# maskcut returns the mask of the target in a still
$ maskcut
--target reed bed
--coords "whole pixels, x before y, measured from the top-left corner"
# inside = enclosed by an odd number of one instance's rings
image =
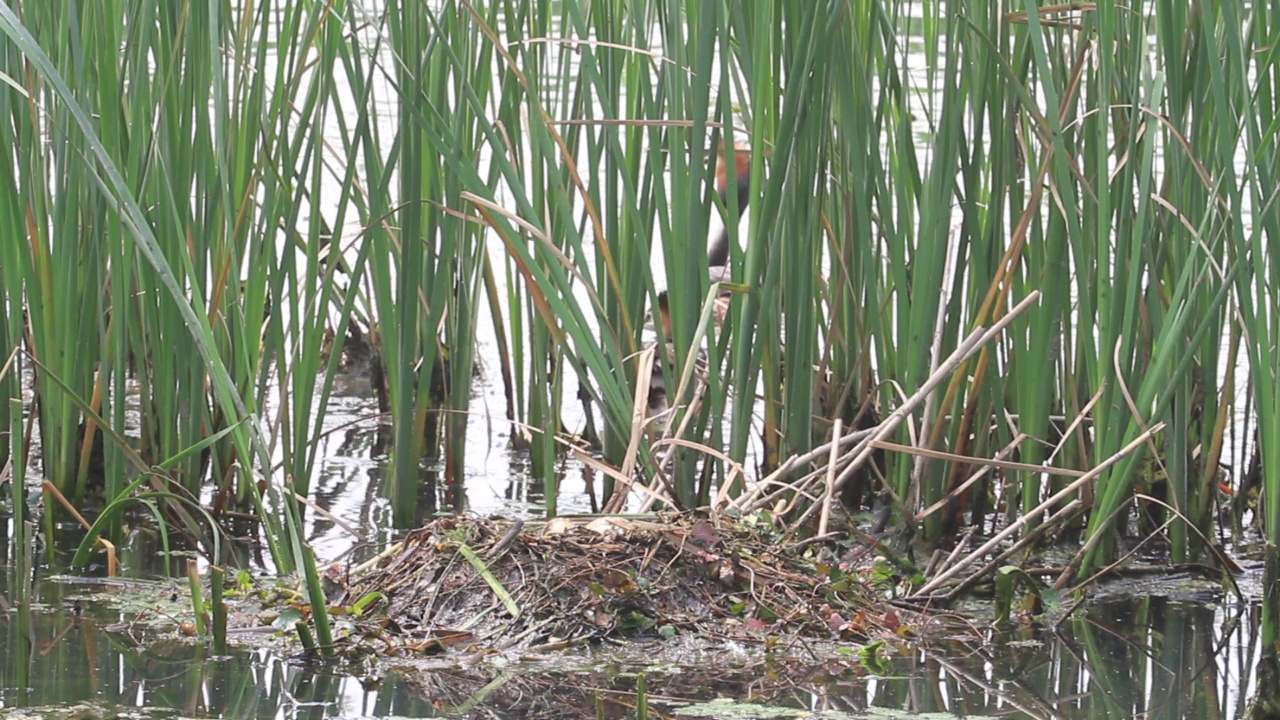
[[[1268,578],[1279,578],[1280,501],[1280,436],[1277,168],[1280,9],[1271,3],[910,3],[879,0],[672,3],[649,0],[441,2],[43,3],[0,3],[0,277],[1,388],[0,426],[40,442],[0,442],[0,459],[38,447],[47,529],[69,507],[101,506],[89,538],[119,539],[133,504],[213,550],[219,527],[251,514],[279,570],[314,569],[300,527],[329,400],[351,336],[368,342],[392,440],[386,487],[399,526],[412,524],[424,471],[440,469],[446,486],[461,484],[479,331],[492,326],[500,352],[491,359],[554,516],[556,462],[569,447],[605,471],[606,497],[645,481],[667,506],[760,508],[808,519],[838,495],[930,543],[948,543],[966,528],[1033,533],[1046,518],[1082,543],[1070,574],[1088,578],[1120,556],[1119,536],[1161,527],[1173,562],[1190,562],[1249,519],[1267,540]],[[731,303],[723,326],[709,321],[716,292],[704,258],[717,215],[730,233]],[[712,190],[716,155],[745,142],[747,207]],[[656,331],[671,412],[652,424],[643,410]],[[1264,645],[1280,640],[1280,583],[1267,583]],[[664,289],[671,309],[670,333],[645,321]]]

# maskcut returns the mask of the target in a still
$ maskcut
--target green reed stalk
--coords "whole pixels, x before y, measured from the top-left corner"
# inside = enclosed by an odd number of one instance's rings
[[[278,67],[275,87],[282,88],[286,96],[304,99],[296,113],[279,113],[271,136],[279,139],[266,163],[291,170],[292,177],[269,173],[262,179],[270,202],[257,221],[256,233],[270,233],[273,226],[280,228],[285,250],[280,256],[261,257],[268,247],[247,247],[254,260],[267,262],[270,272],[254,277],[262,283],[247,287],[245,318],[260,317],[253,312],[265,312],[267,305],[282,308],[262,326],[266,358],[292,358],[281,370],[280,381],[290,392],[280,392],[281,418],[285,428],[283,448],[287,476],[296,492],[306,495],[320,459],[317,439],[321,434],[369,252],[368,247],[361,247],[350,264],[344,259],[348,241],[337,233],[355,209],[358,145],[351,141],[342,110],[338,67],[346,42],[342,20],[345,4],[293,6],[286,27],[295,28],[297,38],[314,38],[315,54],[293,51]],[[236,85],[246,105],[264,93],[259,74],[246,72]],[[313,209],[313,221],[303,223],[303,210],[324,200],[334,202],[332,219],[319,217]],[[335,148],[325,142],[324,128],[330,121],[339,126],[345,143]],[[259,372],[256,393],[266,394],[266,374]],[[268,8],[263,6],[262,33],[266,33]],[[303,122],[308,132],[294,133],[294,124]],[[332,344],[325,343],[327,329],[332,329]],[[286,230],[305,226],[305,233]],[[265,34],[257,45],[265,48]]]
[[[564,155],[570,133],[562,133],[550,112],[551,105],[532,82],[538,75],[529,68],[516,75],[508,57],[504,56],[504,72],[514,91],[530,103],[529,137],[516,146],[495,131],[479,98],[469,91],[461,91],[498,169],[513,194],[517,213],[528,231],[522,240],[509,221],[510,211],[499,213],[480,205],[480,214],[501,238],[529,297],[526,314],[533,352],[527,359],[533,377],[531,424],[541,431],[542,460],[534,459],[548,475],[552,436],[559,428],[562,369],[571,369],[595,406],[602,410],[605,431],[621,437],[629,436],[631,398],[621,371],[625,367],[617,336],[606,329],[596,330],[605,307],[593,293],[586,308],[573,297],[580,277],[589,281],[592,275],[584,234],[597,226],[579,227],[570,200],[577,192],[580,176]],[[484,200],[493,196],[491,188],[481,182],[470,160],[458,156],[452,136],[441,132],[436,146],[468,192]],[[456,71],[460,63],[451,44],[440,48]],[[504,128],[520,127],[520,123],[504,124]]]
[[[31,529],[26,502],[26,464],[24,460],[23,441],[22,402],[20,398],[11,398],[5,403],[8,407],[7,446],[8,455],[13,459],[10,488],[13,508],[12,518],[15,529],[12,539],[12,557],[5,557],[12,570],[12,594],[19,610],[29,612],[31,599],[30,570],[30,548],[28,542]],[[10,373],[17,369],[11,368]]]
[[[719,8],[706,3],[698,14],[680,12],[683,8],[672,3],[658,19],[662,44],[671,63],[662,65],[659,78],[667,89],[668,113],[675,118],[688,119],[690,127],[669,127],[662,139],[668,150],[669,188],[659,184],[656,199],[660,217],[669,213],[670,226],[663,222],[662,260],[672,312],[672,337],[665,339],[674,345],[676,360],[666,378],[668,388],[676,388],[687,363],[693,362],[698,349],[694,344],[695,330],[708,285],[706,267],[708,215],[707,192],[710,164],[714,155],[707,126],[712,108],[710,80],[721,17]],[[678,502],[687,507],[698,504],[695,455],[682,451],[675,456],[674,475]],[[681,423],[687,411],[677,412],[669,422]],[[705,422],[695,422],[694,431],[701,436]],[[687,402],[688,398],[668,398],[673,404]],[[728,79],[723,79],[720,90],[723,94]]]
[[[52,245],[42,230],[27,246],[33,251],[5,268],[28,268],[29,292],[9,298],[32,313],[33,350],[76,396],[109,406],[101,413],[116,427],[124,427],[126,371],[138,377],[144,458],[186,457],[175,476],[194,495],[210,475],[220,482],[242,468],[234,493],[262,509],[248,467],[267,456],[256,424],[236,422],[255,408],[273,369],[266,357],[298,359],[283,370],[304,406],[285,422],[288,473],[305,492],[334,364],[320,377],[322,324],[339,298],[344,309],[340,337],[352,307],[357,277],[342,291],[319,269],[326,242],[321,222],[312,222],[305,242],[280,230],[298,225],[300,209],[321,195],[320,128],[332,103],[333,86],[311,81],[311,47],[319,47],[323,74],[346,43],[330,4],[292,4],[287,13],[261,3],[255,16],[230,15],[222,8],[100,2],[85,8],[85,16],[48,6],[23,17],[39,34],[24,39],[11,14],[5,30],[48,80],[27,93],[49,93],[54,142],[43,153],[39,141],[17,142],[37,227],[70,234]],[[62,486],[72,498],[82,493],[96,428],[73,413],[74,403],[43,385],[40,408],[46,467],[58,478],[57,466],[75,467],[77,483]],[[65,86],[36,45],[69,35],[78,65],[71,66],[76,92]],[[105,445],[106,493],[112,498],[129,483],[121,448]],[[9,94],[6,130],[33,140],[42,116],[21,110]],[[293,509],[260,512],[272,550]],[[205,454],[182,454],[223,427],[239,428]],[[56,176],[62,185],[49,194],[36,179],[48,176],[46,157],[70,169]],[[88,155],[104,166],[105,185],[93,174],[77,179]],[[57,333],[76,333],[79,352],[48,354],[71,337]],[[89,131],[85,150],[74,146],[73,129]],[[201,356],[180,352],[187,337],[194,337]],[[77,441],[78,463],[70,465],[67,437]],[[355,185],[350,174],[343,185],[343,208]],[[111,208],[122,207],[124,223],[112,221]],[[322,386],[318,412],[307,403]],[[263,117],[278,117],[279,126],[263,128]],[[293,562],[276,551],[276,562],[285,569]],[[305,262],[294,258],[294,247],[303,248]],[[95,321],[92,333],[76,323]],[[267,67],[276,72],[269,92]],[[266,52],[278,42],[279,56]]]
[[[832,378],[829,403],[825,410],[828,419],[840,416],[851,424],[868,399],[873,378],[870,339],[888,332],[881,309],[887,296],[878,269],[884,257],[882,238],[896,232],[892,217],[873,208],[878,198],[889,197],[886,159],[882,156],[880,138],[893,118],[899,116],[894,107],[905,98],[894,92],[897,71],[890,38],[879,23],[850,21],[836,39],[832,56],[849,60],[833,65],[837,86],[845,89],[834,96],[833,118],[844,130],[834,144],[830,166],[834,180],[829,215],[837,236],[830,241],[831,274],[828,279],[830,366]],[[860,500],[867,484],[859,483],[848,495]],[[875,12],[875,8],[853,7],[854,18]],[[893,345],[877,344],[882,360]]]
[[[24,294],[25,278],[23,258],[25,254],[19,243],[0,243],[0,304],[3,308],[0,318],[0,357],[4,358],[0,365],[0,427],[13,428],[15,418],[20,422],[23,416],[21,371],[25,364],[19,351],[25,327],[25,314],[20,300]],[[15,194],[0,194],[0,231],[11,237],[20,237],[24,223]],[[0,465],[23,456],[20,452],[11,452],[19,446],[16,439],[20,433],[0,445]],[[10,187],[16,186],[13,170],[7,163],[0,163],[0,184]],[[0,142],[5,142],[10,126],[0,121]],[[0,104],[6,99],[0,95]]]
[[[756,97],[749,120],[753,143],[751,174],[754,187],[764,187],[763,195],[754,199],[741,277],[752,289],[732,315],[734,335],[729,349],[736,391],[733,404],[730,452],[735,459],[744,459],[755,399],[749,389],[763,382],[765,394],[764,463],[774,466],[793,451],[802,451],[812,443],[813,367],[817,357],[816,271],[823,234],[820,211],[822,195],[813,191],[824,183],[828,105],[814,101],[829,95],[832,76],[822,59],[834,38],[854,21],[834,2],[773,9],[784,14],[788,32],[775,36],[779,18],[765,5],[755,5],[750,19],[739,17],[735,29],[751,52],[746,91]],[[766,139],[773,140],[767,182],[763,182]]]
[[[1280,300],[1274,284],[1280,275],[1280,256],[1275,250],[1280,234],[1280,208],[1275,201],[1280,190],[1277,174],[1279,128],[1274,120],[1280,105],[1280,53],[1274,43],[1263,44],[1259,41],[1280,25],[1280,11],[1265,4],[1248,8],[1216,7],[1202,19],[1205,52],[1224,59],[1209,71],[1207,100],[1217,122],[1206,133],[1215,181],[1229,204],[1230,218],[1238,219],[1225,229],[1232,253],[1248,268],[1237,276],[1237,297],[1243,322],[1258,418],[1258,437],[1263,469],[1263,530],[1268,544],[1265,556],[1262,635],[1263,655],[1274,660],[1280,635],[1280,556],[1280,501],[1280,464],[1280,362],[1273,348],[1280,337]],[[1237,153],[1244,154],[1243,168],[1237,161]],[[1240,221],[1249,212],[1251,223]]]

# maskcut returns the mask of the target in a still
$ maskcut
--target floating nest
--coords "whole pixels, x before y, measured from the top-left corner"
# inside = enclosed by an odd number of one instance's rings
[[[414,532],[378,558],[352,571],[344,584],[345,604],[369,607],[365,618],[376,618],[382,654],[441,651],[453,645],[549,650],[613,638],[696,636],[716,640],[729,638],[773,643],[789,638],[864,640],[904,633],[903,617],[884,600],[884,583],[870,570],[852,570],[829,550],[784,544],[772,523],[741,524],[685,514],[678,517],[646,520],[614,517],[527,522],[467,517],[440,519]]]

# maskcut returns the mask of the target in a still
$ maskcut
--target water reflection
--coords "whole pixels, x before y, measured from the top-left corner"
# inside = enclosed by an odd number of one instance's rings
[[[921,711],[949,711],[967,715],[1005,713],[1018,717],[1047,718],[1166,718],[1241,717],[1253,658],[1257,658],[1257,608],[1218,606],[1153,597],[1102,603],[1057,630],[1025,630],[988,636],[988,641],[948,657],[935,651],[922,654],[908,671],[914,680],[890,684],[873,694],[874,704]]]
[[[695,703],[722,700],[774,708],[862,713],[875,709],[972,717],[1067,718],[1242,718],[1256,662],[1259,614],[1255,606],[1214,605],[1155,597],[1102,602],[1056,629],[1026,628],[933,642],[925,649],[904,646],[886,651],[883,662],[854,653],[819,652],[825,661],[778,660],[758,648],[702,648],[696,657],[677,652],[668,660],[674,641],[596,649],[577,656],[491,658],[478,662],[462,653],[452,656],[316,668],[296,663],[274,635],[241,635],[257,647],[216,659],[207,644],[178,634],[173,627],[191,615],[175,584],[165,581],[146,584],[143,603],[121,583],[44,580],[36,584],[36,604],[29,625],[9,606],[0,618],[0,708],[63,708],[54,716],[71,716],[70,708],[88,703],[103,712],[76,717],[110,717],[126,708],[196,717],[254,718],[479,717],[634,717],[638,680],[643,675],[652,709],[695,717],[723,717],[714,704],[701,711]],[[133,598],[113,609],[99,599],[103,594]]]
[[[354,543],[385,544],[395,528],[388,493],[390,434],[371,401],[343,397],[326,418],[326,428],[332,430],[321,441],[316,454],[322,458],[311,484],[312,499],[324,512],[308,512],[307,538],[323,561],[344,556]],[[424,459],[414,501],[415,527],[443,515],[471,512],[524,517],[542,517],[546,498],[545,484],[533,476],[528,451],[511,445],[509,428],[485,425],[483,417],[473,418],[468,447],[464,482],[454,487],[445,481],[442,463],[433,458]],[[564,460],[557,464],[558,501],[561,513],[589,512],[600,505],[587,467],[578,461]]]

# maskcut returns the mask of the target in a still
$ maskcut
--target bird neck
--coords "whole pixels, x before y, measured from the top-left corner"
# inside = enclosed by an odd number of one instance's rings
[[[708,267],[724,266],[728,264],[729,252],[729,239],[728,228],[724,227],[720,232],[712,241],[708,247]]]

